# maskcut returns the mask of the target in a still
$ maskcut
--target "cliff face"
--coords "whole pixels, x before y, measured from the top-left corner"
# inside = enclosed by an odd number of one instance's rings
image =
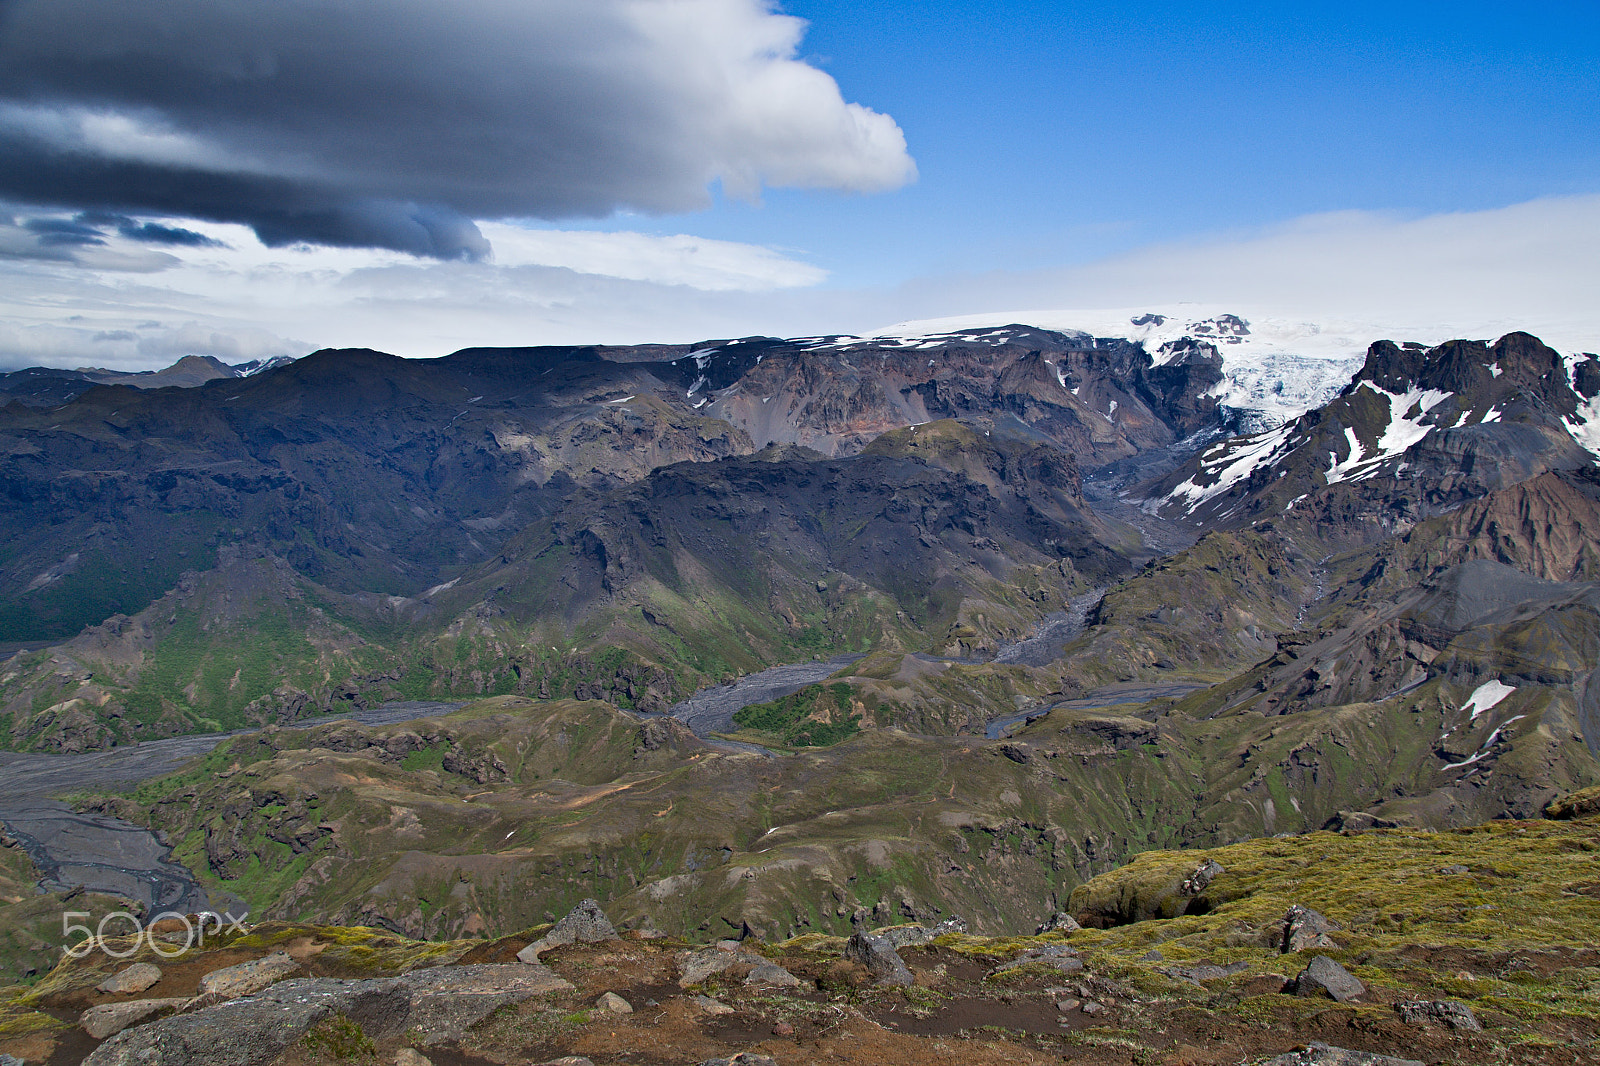
[[[1092,467],[1161,447],[1221,422],[1216,399],[1205,394],[1222,380],[1222,358],[1211,343],[1193,340],[1183,352],[1164,353],[1172,361],[1158,367],[1144,349],[1128,342],[1012,326],[967,335],[911,340],[843,340],[781,341],[762,338],[707,346],[690,357],[653,368],[662,379],[676,378],[692,397],[705,400],[705,411],[744,429],[756,443],[799,443],[828,454],[852,454],[886,429],[953,417],[992,429],[1016,424],[1059,446]]]

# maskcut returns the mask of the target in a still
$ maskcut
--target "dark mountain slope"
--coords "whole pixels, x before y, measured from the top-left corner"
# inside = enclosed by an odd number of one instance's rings
[[[768,666],[846,650],[931,649],[962,656],[992,650],[1071,598],[1126,572],[1130,564],[1103,542],[1107,529],[1085,507],[1075,461],[1053,449],[990,439],[948,421],[888,434],[858,457],[832,460],[798,448],[770,448],[752,457],[665,466],[625,489],[579,495],[503,544],[495,560],[416,596],[347,595],[320,585],[271,551],[223,546],[216,570],[185,576],[178,588],[131,617],[119,616],[58,647],[13,659],[0,681],[0,714],[9,715],[12,745],[69,750],[191,730],[290,720],[386,697],[507,692],[611,699],[623,706],[660,709],[704,684]]]
[[[267,374],[184,389],[94,388],[61,408],[0,408],[0,527],[8,532],[0,567],[0,640],[60,640],[115,613],[133,614],[177,583],[179,573],[214,567],[218,545],[248,541],[279,554],[309,579],[348,592],[412,593],[442,580],[440,574],[485,559],[509,535],[583,485],[600,489],[634,480],[660,463],[748,452],[742,432],[694,414],[641,369],[566,350],[542,350],[520,355],[416,362],[364,351],[321,352]]]
[[[829,459],[800,449],[771,447],[752,457],[665,467],[629,488],[579,503],[516,538],[493,564],[432,598],[427,610],[455,617],[438,646],[447,659],[483,674],[487,692],[514,683],[517,691],[569,694],[563,685],[583,684],[582,692],[624,693],[628,682],[595,668],[591,684],[572,681],[571,657],[623,650],[689,684],[815,654],[886,647],[968,654],[1020,636],[1030,624],[1076,594],[1127,571],[1127,561],[1103,543],[1104,527],[1084,506],[1074,461],[1057,451],[984,438],[958,423],[945,422],[887,434],[854,459]]]

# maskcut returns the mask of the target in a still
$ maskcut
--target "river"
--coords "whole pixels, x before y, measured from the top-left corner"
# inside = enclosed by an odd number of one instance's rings
[[[0,753],[0,821],[29,855],[41,873],[41,888],[60,891],[76,886],[140,901],[153,913],[168,910],[190,913],[206,910],[240,912],[243,906],[231,896],[213,897],[150,830],[107,815],[77,812],[55,796],[89,788],[134,784],[175,771],[192,758],[207,753],[235,732],[159,739],[103,751],[67,755]],[[372,726],[449,713],[463,704],[403,701],[345,715],[294,723],[301,727],[346,719]]]

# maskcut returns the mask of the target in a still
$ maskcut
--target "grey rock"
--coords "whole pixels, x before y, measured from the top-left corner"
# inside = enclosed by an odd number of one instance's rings
[[[722,1015],[734,1013],[734,1009],[726,1004],[707,996],[701,995],[691,996],[691,1003],[707,1014],[716,1015]]]
[[[778,1066],[777,1060],[767,1055],[748,1052],[740,1052],[729,1058],[718,1058],[705,1060],[698,1066]]]
[[[402,1048],[395,1055],[394,1066],[433,1066],[432,1061],[420,1052],[411,1048]]]
[[[281,980],[261,992],[124,1030],[96,1049],[83,1066],[265,1066],[302,1038],[314,1025],[334,1015],[345,1015],[374,1040],[414,1030],[429,1040],[454,1038],[502,1005],[573,987],[540,965],[487,964],[420,969],[393,979],[351,981],[322,978]]]
[[[162,972],[158,966],[148,963],[136,963],[126,968],[97,986],[97,991],[122,994],[134,994],[146,991],[160,980]]]
[[[1282,954],[1314,949],[1335,949],[1339,946],[1327,934],[1341,927],[1336,923],[1332,922],[1315,910],[1296,904],[1291,907],[1282,922],[1282,933],[1278,949]]]
[[[1080,973],[1084,966],[1072,948],[1061,945],[1045,945],[1027,951],[1016,958],[996,967],[990,972],[990,976],[1025,966],[1034,965],[1047,967],[1064,974]]]
[[[1342,966],[1327,956],[1315,956],[1294,982],[1294,993],[1300,996],[1313,996],[1326,995],[1340,1002],[1351,1002],[1365,993],[1365,986]]]
[[[574,987],[542,965],[519,963],[447,966],[414,970],[395,979],[408,996],[409,1014],[406,1028],[420,1031],[428,1043],[457,1038],[467,1029],[500,1007],[559,991],[569,991]]]
[[[1160,972],[1179,980],[1190,982],[1198,985],[1205,981],[1218,979],[1248,970],[1248,964],[1240,962],[1223,966],[1212,964],[1201,964],[1182,966],[1173,966],[1161,968]]]
[[[1073,916],[1064,912],[1056,912],[1036,928],[1036,935],[1054,932],[1069,933],[1077,931],[1082,928]]]
[[[1411,1025],[1442,1025],[1458,1031],[1481,1031],[1482,1027],[1469,1007],[1460,1001],[1404,1001],[1395,1005],[1403,1021]]]
[[[94,1040],[104,1040],[125,1029],[161,1014],[174,1012],[183,1006],[187,1000],[181,998],[133,1000],[101,1004],[84,1011],[79,1020],[79,1026]]]
[[[634,1009],[631,1004],[624,998],[612,992],[606,992],[596,999],[595,1005],[598,1009],[617,1014],[632,1014]]]
[[[1259,1061],[1258,1066],[1425,1066],[1421,1061],[1393,1057],[1344,1049],[1320,1043],[1312,1043],[1297,1051]]]
[[[0,1066],[28,1066],[25,1062],[8,1054],[0,1054]]]
[[[760,964],[756,965],[742,982],[747,986],[801,987],[806,983],[781,966],[768,960],[763,960]]]
[[[1056,1009],[1064,1013],[1077,1009],[1082,1005],[1082,1000],[1075,998],[1064,998],[1056,1001],[1055,1004]]]
[[[564,917],[543,937],[518,951],[517,958],[524,963],[536,963],[542,951],[579,942],[593,943],[617,939],[619,935],[595,899],[584,899]]]
[[[931,929],[931,935],[936,938],[940,936],[951,934],[967,934],[969,927],[965,919],[958,915],[952,915],[951,917],[940,922]]]
[[[284,952],[275,952],[262,958],[213,971],[201,978],[198,989],[198,995],[214,994],[226,998],[237,998],[257,993],[299,969],[299,964]]]
[[[84,1066],[264,1066],[278,1057],[323,1019],[342,1014],[360,1026],[367,1035],[375,1038],[402,1033],[409,1015],[409,996],[397,980],[337,981],[325,979],[300,979],[281,982],[262,992],[187,1014],[179,1014],[117,1033],[84,1060]]]
[[[676,960],[679,973],[678,986],[684,988],[699,984],[707,979],[732,967],[736,960],[735,953],[722,950],[714,947],[680,953]]]
[[[890,942],[884,938],[858,933],[847,940],[844,952],[845,959],[863,964],[871,972],[875,984],[881,986],[908,986],[914,983],[913,976]]]
[[[1469,872],[1465,865],[1457,864],[1452,864],[1441,868],[1438,872],[1445,875],[1457,875]]]
[[[886,939],[896,950],[923,945],[932,941],[935,934],[920,924],[883,927],[872,931],[869,935]]]
[[[1108,1008],[1103,1004],[1096,1001],[1090,1001],[1083,1004],[1081,1010],[1085,1015],[1096,1016],[1105,1013]]]
[[[680,974],[678,984],[682,989],[699,984],[715,975],[732,970],[745,976],[747,984],[767,983],[788,986],[798,985],[800,982],[780,966],[759,955],[741,948],[731,949],[714,947],[680,953],[675,960]]]

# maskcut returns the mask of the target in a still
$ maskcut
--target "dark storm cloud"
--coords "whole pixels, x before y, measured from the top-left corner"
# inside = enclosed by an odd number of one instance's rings
[[[98,211],[81,213],[75,217],[77,222],[88,225],[115,229],[118,234],[127,239],[142,243],[189,247],[226,247],[223,242],[195,231],[154,222],[142,222],[123,215]]]
[[[480,258],[488,249],[474,218],[603,216],[620,209],[671,213],[701,207],[714,180],[736,194],[754,196],[764,184],[868,191],[896,187],[914,175],[901,133],[890,118],[844,102],[830,77],[793,59],[802,24],[774,13],[768,0],[283,0],[272,3],[227,3],[217,0],[0,0],[0,196],[17,203],[245,223],[266,243],[380,246],[443,258]]]
[[[73,217],[41,216],[19,219],[0,211],[0,260],[67,264],[114,271],[150,272],[176,265],[179,261],[169,254],[151,249],[120,249],[109,247],[108,230],[122,228],[93,213],[81,213]],[[147,224],[129,218],[120,220],[133,234],[142,231]],[[202,240],[211,240],[198,233],[191,235]],[[142,243],[174,243],[146,241]],[[181,235],[190,231],[178,230]]]
[[[48,218],[34,218],[24,222],[23,228],[36,235],[39,244],[45,247],[105,245],[104,234],[98,229],[77,220]]]

